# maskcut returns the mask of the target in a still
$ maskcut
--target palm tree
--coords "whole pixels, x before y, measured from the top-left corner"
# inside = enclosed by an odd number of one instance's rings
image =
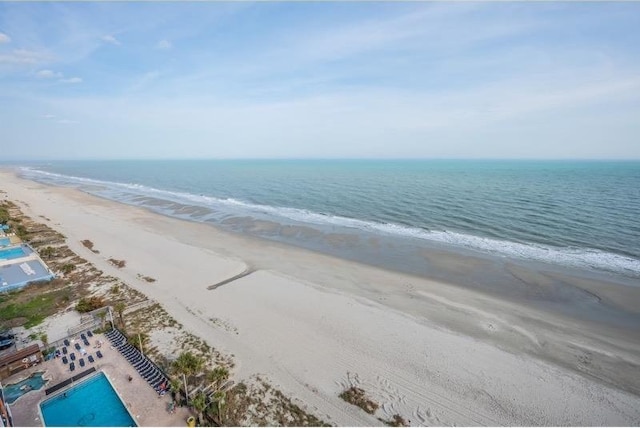
[[[121,327],[124,331],[125,325],[123,317],[123,313],[126,308],[125,302],[119,301],[114,305],[114,309],[118,314]]]
[[[105,327],[106,311],[102,311],[97,314],[101,321],[101,327],[103,331],[105,329]]]
[[[143,352],[144,354],[144,349],[147,349],[146,345],[148,344],[148,336],[144,333],[135,333],[129,336],[128,337],[128,342],[139,350]]]
[[[187,376],[191,376],[194,375],[200,371],[204,365],[204,360],[200,357],[195,355],[188,351],[180,354],[178,358],[174,362],[174,367],[179,371]]]
[[[223,424],[223,414],[224,410],[226,407],[226,393],[227,392],[218,390],[213,395],[214,402],[216,403],[219,422],[222,427]]]
[[[54,250],[51,246],[48,246],[46,247],[40,251],[41,256],[47,259],[49,259],[53,256]]]
[[[195,355],[188,351],[180,354],[178,358],[174,361],[173,366],[176,373],[180,375],[184,375],[187,380],[185,381],[188,383],[190,379],[189,378],[194,375],[201,371],[204,365],[204,359]],[[187,385],[185,385],[185,392],[187,396],[187,400],[189,399],[188,394]]]
[[[215,389],[218,389],[223,383],[223,382],[227,380],[229,376],[229,370],[224,367],[219,366],[211,371],[207,372],[207,381],[212,384],[213,384]]]
[[[180,401],[178,395],[182,393],[180,392],[181,388],[181,384],[179,379],[175,378],[174,379],[170,379],[170,390],[172,394],[174,400],[179,402]]]
[[[198,420],[200,426],[202,423],[202,417],[203,413],[207,406],[206,400],[206,396],[201,392],[198,392],[194,397],[191,402],[191,403],[193,407],[198,413]]]
[[[41,340],[45,349],[45,353],[48,348],[48,336],[46,333],[42,333],[40,336],[40,340]]]

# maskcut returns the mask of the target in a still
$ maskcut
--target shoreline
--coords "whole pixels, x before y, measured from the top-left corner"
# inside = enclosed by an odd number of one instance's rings
[[[122,278],[130,285],[160,302],[168,312],[195,334],[237,358],[239,378],[263,372],[280,387],[338,425],[376,424],[380,422],[336,397],[343,388],[357,381],[381,406],[386,417],[397,413],[417,424],[562,424],[563,409],[569,405],[572,425],[637,424],[640,419],[639,340],[625,330],[593,322],[583,322],[449,284],[385,270],[281,244],[243,236],[235,236],[207,224],[179,220],[63,187],[52,187],[18,178],[1,169],[2,189],[31,216],[46,215],[50,225],[67,236],[69,247],[109,274]],[[619,292],[613,284],[607,292],[610,300],[632,306],[633,291]],[[241,273],[251,265],[256,271],[212,291],[206,288]],[[228,321],[238,332],[228,331],[211,324],[209,317]],[[127,267],[120,270],[106,263],[109,256],[127,260]],[[97,255],[80,245],[81,239],[90,239],[102,253]],[[538,401],[529,403],[523,384],[540,393]],[[151,275],[158,280],[152,286],[137,279],[136,274]],[[589,365],[579,362],[589,352]],[[585,403],[575,403],[571,397],[582,397]],[[613,407],[599,399],[605,397],[612,401]]]
[[[505,235],[484,234],[479,230],[430,227],[426,230],[410,221],[413,226],[392,219],[372,220],[366,215],[353,217],[314,210],[307,211],[291,200],[291,207],[277,203],[269,205],[253,204],[250,194],[248,200],[242,199],[243,191],[239,190],[238,200],[232,195],[214,196],[201,187],[196,187],[191,191],[182,183],[177,187],[165,183],[164,187],[152,187],[144,180],[139,184],[121,182],[112,175],[104,180],[47,171],[33,167],[15,166],[21,177],[49,185],[75,188],[102,198],[147,209],[163,215],[190,221],[209,223],[222,230],[278,242],[403,273],[472,286],[464,275],[448,278],[454,272],[440,272],[441,266],[434,264],[421,253],[443,252],[456,256],[479,258],[489,262],[513,261],[533,270],[547,270],[558,271],[570,276],[588,275],[601,281],[635,285],[640,277],[640,253],[633,255],[618,246],[601,246],[596,242],[577,244],[571,241],[561,245],[554,237],[539,240]],[[484,276],[485,291],[491,291],[490,282],[513,280],[500,275],[502,270],[484,269],[473,277]]]
[[[260,230],[274,228],[275,222],[262,220],[248,221],[249,217],[232,217],[219,224],[213,221],[174,215],[159,210],[157,206],[169,205],[185,207],[181,204],[143,196],[137,197],[133,200],[151,200],[156,202],[148,205],[116,200],[76,188],[42,183],[18,176],[18,170],[13,167],[0,168],[0,172],[9,169],[17,178],[49,187],[71,189],[99,199],[144,210],[171,219],[208,226],[226,238],[234,237],[286,249],[295,249],[368,267],[450,286],[463,288],[519,305],[532,306],[539,310],[587,322],[591,321],[630,330],[640,329],[640,289],[635,278],[616,273],[575,267],[534,260],[506,257],[434,241],[429,243],[398,245],[397,237],[385,241],[384,237],[372,238],[362,234],[362,240],[383,239],[375,245],[392,247],[392,258],[378,257],[358,251],[341,250],[342,240],[359,239],[358,235],[328,234],[327,241],[332,243],[322,246],[310,245],[310,241],[286,239],[298,235],[291,232],[292,225],[280,225],[284,232],[267,237],[253,232]],[[248,228],[230,229],[222,225],[229,222],[235,224],[249,224]],[[197,210],[209,210],[205,208],[190,207]]]

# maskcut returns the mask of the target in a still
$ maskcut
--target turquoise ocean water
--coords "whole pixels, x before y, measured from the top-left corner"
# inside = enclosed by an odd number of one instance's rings
[[[529,261],[635,279],[640,277],[640,162],[535,161],[359,160],[176,160],[172,161],[78,161],[25,164],[20,169],[21,176],[45,183],[75,187],[103,197],[148,208],[167,215],[214,224],[225,229],[280,241],[364,262],[392,266],[413,273],[424,273],[423,259],[415,255],[420,248],[446,248],[508,259]]]

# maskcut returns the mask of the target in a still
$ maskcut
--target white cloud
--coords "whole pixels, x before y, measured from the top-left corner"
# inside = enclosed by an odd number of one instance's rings
[[[166,50],[172,48],[172,43],[169,41],[165,39],[161,40],[156,44],[156,49]]]
[[[121,43],[115,36],[111,35],[106,35],[101,37],[101,39],[105,42],[115,45],[121,45]]]
[[[44,62],[50,60],[50,55],[40,52],[31,51],[22,49],[15,49],[11,53],[0,55],[0,64],[14,64],[19,65],[32,64],[36,64]]]
[[[40,78],[41,79],[62,78],[63,77],[62,73],[53,71],[48,69],[43,69],[45,70],[41,70],[36,73],[36,77]]]
[[[0,32],[0,44],[7,43],[9,43],[11,40],[11,38],[7,35],[3,33]]]
[[[59,82],[64,83],[74,84],[77,83],[82,83],[82,78],[78,77],[71,77],[73,78],[60,79]]]
[[[52,114],[46,114],[42,116],[44,119],[54,119],[56,116]]]
[[[64,83],[71,84],[82,83],[83,79],[79,77],[64,78],[63,73],[47,69],[39,71],[35,74],[37,78],[42,79],[58,79],[58,83]]]

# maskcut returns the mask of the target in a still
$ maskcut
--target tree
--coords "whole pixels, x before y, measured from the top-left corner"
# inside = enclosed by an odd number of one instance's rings
[[[120,301],[114,305],[114,309],[118,314],[119,319],[121,328],[125,330],[125,325],[123,315],[125,308],[126,310],[126,305],[124,302]]]
[[[219,389],[223,382],[229,378],[229,370],[224,367],[219,366],[211,371],[207,372],[207,381],[214,385],[214,389]]]
[[[214,402],[216,403],[218,417],[220,425],[223,425],[223,413],[226,407],[226,393],[227,392],[218,390],[213,395]]]
[[[174,400],[179,402],[179,395],[181,395],[181,383],[179,379],[175,378],[169,380],[170,387],[170,391]]]
[[[206,400],[206,396],[201,392],[198,392],[194,397],[191,402],[191,403],[193,407],[198,413],[198,419],[199,425],[202,425],[202,415],[207,406]]]
[[[144,333],[134,333],[129,337],[128,342],[141,351],[144,352],[144,349],[147,349],[148,340],[148,336]]]
[[[177,359],[173,363],[173,368],[176,374],[185,376],[187,384],[189,383],[190,377],[196,374],[201,371],[204,365],[204,359],[195,355],[188,351],[180,354]],[[188,393],[188,385],[185,385],[185,392],[187,400],[189,400]]]
[[[105,328],[106,311],[102,311],[97,314],[101,321],[101,327],[103,331]]]
[[[41,340],[45,349],[49,348],[48,347],[48,336],[46,333],[42,333],[40,336],[40,340]]]
[[[49,259],[53,256],[54,252],[54,251],[53,247],[49,246],[46,247],[40,251],[41,256],[44,258]]]
[[[188,377],[197,374],[201,370],[204,365],[204,360],[200,357],[195,355],[188,351],[180,354],[178,358],[174,362],[174,367],[182,374]]]

